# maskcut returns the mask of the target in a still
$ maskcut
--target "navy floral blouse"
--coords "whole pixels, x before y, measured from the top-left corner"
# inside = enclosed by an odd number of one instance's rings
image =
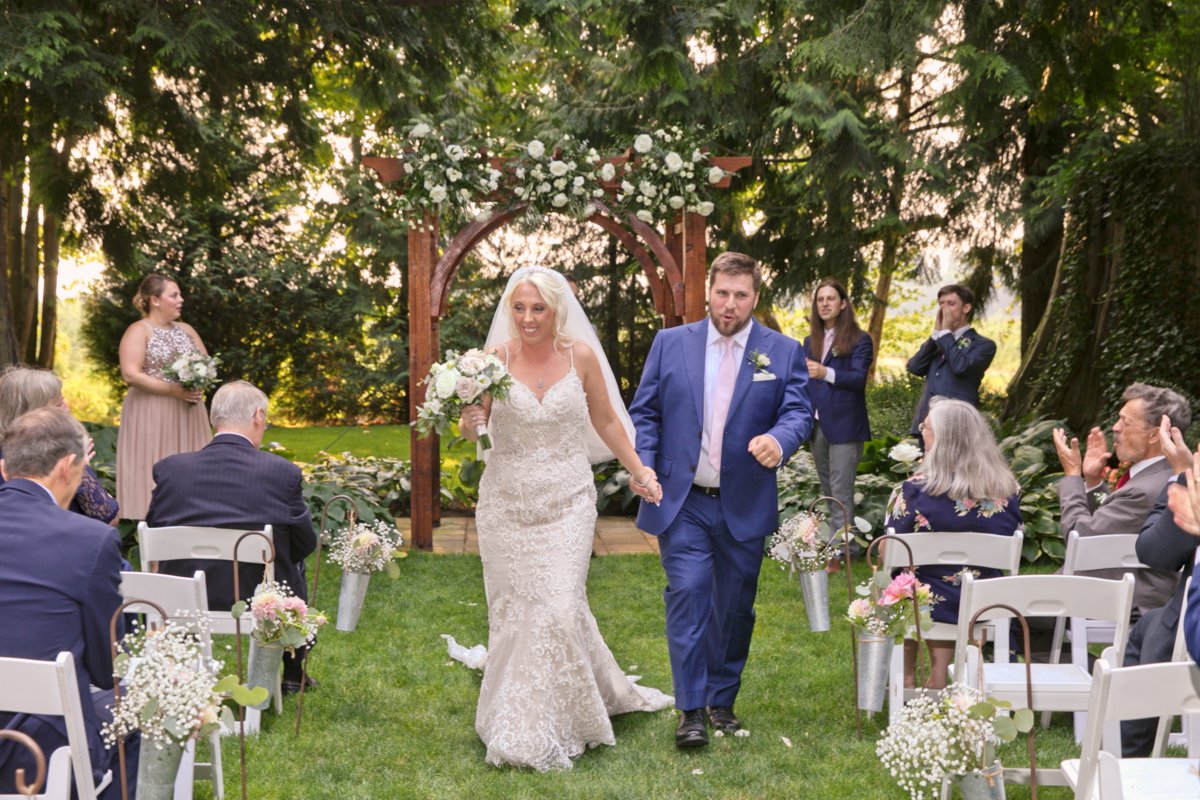
[[[945,495],[931,495],[924,490],[924,476],[917,476],[903,483],[888,512],[884,527],[892,527],[897,534],[927,531],[961,531],[1010,536],[1021,526],[1020,499],[1018,493],[1009,497],[978,500],[966,499],[954,500]],[[934,620],[953,624],[957,623],[960,594],[961,573],[966,569],[979,578],[999,577],[999,570],[974,567],[963,568],[943,565],[917,567],[916,574],[921,581],[930,585],[934,594],[944,599],[933,606],[931,613]]]

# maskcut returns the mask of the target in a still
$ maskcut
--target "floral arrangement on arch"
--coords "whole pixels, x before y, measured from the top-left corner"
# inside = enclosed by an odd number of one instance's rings
[[[222,663],[204,658],[199,634],[208,621],[201,618],[187,618],[186,624],[171,620],[161,629],[135,628],[120,641],[113,671],[122,682],[120,699],[113,709],[113,720],[102,725],[102,735],[109,748],[132,732],[140,729],[144,740],[161,749],[170,745],[183,746],[189,740],[207,736],[223,724],[232,729],[234,721],[226,700],[249,706],[267,697],[266,689],[251,689],[238,683],[237,674],[216,679]]]
[[[421,229],[425,213],[443,216],[462,209],[499,189],[502,174],[491,166],[486,148],[449,141],[443,132],[422,121],[413,125],[409,132],[409,143],[403,155],[399,205],[409,224]]]
[[[241,600],[232,607],[231,614],[237,619],[249,611],[255,626],[251,635],[259,644],[280,647],[294,653],[295,649],[315,641],[318,629],[329,621],[323,613],[309,608],[303,599],[294,595],[288,585],[267,579],[258,586],[249,603]]]
[[[704,143],[675,125],[640,134],[632,141],[634,156],[620,168],[621,182],[617,202],[640,220],[647,223],[674,219],[677,214],[687,211],[707,216],[713,212],[714,205],[708,198],[709,187],[721,182],[727,174],[723,169],[709,163],[709,158],[702,148]]]
[[[597,172],[601,159],[596,150],[583,141],[566,134],[553,140],[548,144],[536,137],[523,145],[516,145],[514,154],[506,164],[512,181],[512,192],[517,202],[527,204],[527,214],[532,222],[540,222],[541,217],[550,212],[562,213],[578,219],[585,219],[595,213],[596,207],[592,202],[604,198],[605,190],[600,186]]]
[[[847,620],[856,628],[871,634],[897,639],[912,631],[919,625],[922,631],[932,629],[933,622],[930,612],[932,606],[941,600],[940,596],[934,595],[928,585],[920,582],[912,572],[902,570],[892,579],[884,572],[875,572],[869,580],[856,587],[857,598],[850,602],[847,613]],[[911,602],[915,596],[916,603]]]
[[[1016,709],[1011,717],[996,714],[999,708],[1011,708],[1011,703],[987,699],[976,689],[958,683],[941,692],[933,693],[921,692],[901,709],[897,721],[888,727],[875,747],[881,763],[913,800],[940,797],[943,778],[985,770],[996,761],[996,744],[1012,741],[1019,732],[1028,732],[1034,723],[1033,712],[1028,709]]]
[[[330,539],[329,558],[345,571],[369,574],[386,571],[394,580],[400,576],[397,560],[407,557],[407,553],[401,549],[403,540],[402,535],[395,525],[379,520],[372,522],[361,522],[341,528]]]
[[[823,570],[830,559],[835,556],[844,539],[838,532],[826,537],[823,515],[815,512],[800,511],[784,521],[768,543],[767,555],[792,572],[814,572]]]

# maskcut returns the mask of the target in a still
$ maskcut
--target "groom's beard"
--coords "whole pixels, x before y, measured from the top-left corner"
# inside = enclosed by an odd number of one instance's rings
[[[753,315],[749,313],[743,318],[734,317],[734,319],[729,321],[725,320],[717,313],[710,308],[710,322],[722,336],[730,337],[736,334],[746,327],[750,322]]]

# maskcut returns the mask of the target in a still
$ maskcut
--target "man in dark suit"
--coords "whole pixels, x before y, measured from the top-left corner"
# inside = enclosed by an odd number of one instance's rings
[[[272,524],[275,550],[274,578],[288,585],[295,595],[308,600],[303,560],[316,549],[316,534],[302,492],[300,469],[285,459],[259,449],[269,421],[267,396],[247,381],[236,381],[219,387],[213,398],[209,417],[217,434],[201,451],[170,456],[155,464],[153,471],[155,485],[147,514],[147,524],[154,527],[186,525],[228,528],[260,529]],[[165,561],[159,568],[166,574],[189,576],[198,568],[206,572],[210,608],[228,610],[234,601],[232,568],[228,562],[204,560]],[[262,565],[239,565],[239,599],[250,599],[263,574]],[[284,658],[284,693],[300,690],[302,649]],[[247,539],[243,547],[257,547],[255,539]]]
[[[636,446],[643,463],[653,466],[664,491],[660,506],[642,502],[637,526],[657,537],[668,585],[664,592],[667,632],[676,704],[681,714],[675,737],[679,748],[707,745],[707,724],[729,734],[741,727],[732,709],[749,649],[754,620],[754,603],[766,536],[778,528],[776,471],[810,434],[811,419],[804,354],[798,342],[752,322],[761,280],[758,264],[748,256],[726,252],[713,261],[710,274],[709,319],[659,332],[654,341],[630,411],[637,433]]]
[[[974,293],[969,289],[956,283],[939,288],[934,332],[908,361],[906,367],[909,373],[926,378],[925,388],[915,413],[910,432],[916,436],[928,412],[929,402],[934,397],[943,396],[966,401],[978,407],[979,389],[983,376],[996,354],[996,344],[970,326],[974,308]]]
[[[0,641],[0,656],[53,662],[63,650],[73,654],[95,783],[114,768],[113,781],[101,798],[120,798],[119,779],[115,773],[117,749],[105,749],[100,732],[102,723],[111,720],[113,673],[109,636],[110,619],[123,600],[119,592],[121,560],[118,535],[110,525],[66,511],[83,476],[87,438],[85,429],[65,411],[46,407],[18,417],[7,433],[0,467],[6,481],[0,488],[0,620],[5,621]],[[0,726],[25,732],[37,741],[47,756],[68,742],[63,718],[11,714],[0,710]],[[0,741],[0,793],[13,793],[15,769],[24,768],[29,782],[35,770],[26,750],[13,741]],[[136,735],[126,742],[127,767],[131,785],[136,775],[138,744]]]

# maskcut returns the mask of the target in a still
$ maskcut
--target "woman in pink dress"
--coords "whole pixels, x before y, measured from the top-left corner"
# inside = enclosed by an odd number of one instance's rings
[[[117,498],[123,518],[140,520],[145,518],[153,486],[152,469],[156,462],[169,455],[197,450],[209,443],[211,433],[202,391],[189,389],[163,375],[163,370],[181,355],[193,352],[208,353],[194,328],[180,320],[184,300],[177,282],[152,273],[142,280],[133,301],[144,318],[128,327],[120,343],[120,367],[122,376],[129,386],[123,403],[117,445]]]

